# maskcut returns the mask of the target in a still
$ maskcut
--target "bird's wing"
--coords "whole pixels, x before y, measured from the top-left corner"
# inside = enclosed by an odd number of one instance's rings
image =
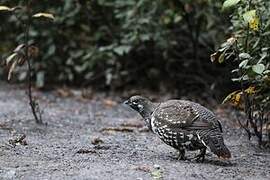
[[[172,100],[165,103],[160,104],[156,109],[153,114],[154,118],[171,128],[177,129],[178,128],[189,130],[199,130],[215,128],[216,127],[215,123],[208,120],[199,113],[198,112],[192,104],[185,102]]]

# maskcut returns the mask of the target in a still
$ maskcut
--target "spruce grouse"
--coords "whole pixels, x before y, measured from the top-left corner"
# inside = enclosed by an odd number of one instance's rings
[[[149,129],[159,136],[159,137],[163,142],[179,151],[179,159],[185,159],[185,150],[200,150],[200,154],[195,157],[197,161],[204,161],[206,150],[208,148],[221,159],[229,159],[232,155],[224,143],[222,135],[222,127],[213,112],[199,104],[190,101],[182,100],[170,100],[157,104],[152,102],[146,98],[139,96],[133,96],[124,102],[139,113],[145,121]]]

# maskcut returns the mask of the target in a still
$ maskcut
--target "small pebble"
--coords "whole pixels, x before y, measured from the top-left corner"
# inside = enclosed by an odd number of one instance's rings
[[[154,168],[156,169],[160,169],[160,165],[156,164],[154,164]]]

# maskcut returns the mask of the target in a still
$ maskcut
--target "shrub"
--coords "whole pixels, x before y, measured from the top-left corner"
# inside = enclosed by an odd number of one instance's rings
[[[223,10],[231,11],[231,38],[228,39],[226,43],[222,44],[221,48],[211,56],[212,61],[218,61],[221,63],[225,60],[230,63],[234,64],[236,69],[232,70],[233,77],[233,81],[238,83],[241,88],[228,95],[224,102],[230,100],[237,107],[245,112],[246,119],[245,123],[239,121],[240,125],[247,131],[249,138],[254,134],[258,139],[259,144],[261,145],[266,141],[270,142],[270,121],[269,117],[270,103],[270,53],[269,55],[270,49],[270,1],[258,0],[254,1],[226,0],[223,5]]]
[[[42,22],[35,22],[30,32],[30,36],[40,45],[42,50],[39,57],[34,63],[34,67],[37,73],[36,80],[38,85],[42,86],[47,83],[64,83],[76,85],[97,85],[101,87],[119,88],[129,84],[154,87],[159,87],[162,82],[174,87],[181,89],[194,86],[199,87],[207,87],[207,91],[214,87],[220,87],[216,84],[224,77],[224,70],[213,66],[207,61],[208,55],[220,41],[226,28],[224,21],[219,12],[219,1],[197,0],[170,1],[160,0],[155,1],[147,0],[105,0],[85,1],[79,0],[53,1],[45,0],[41,2],[34,2],[33,9],[37,11],[47,10],[56,16],[54,24],[48,29],[46,24]],[[0,17],[3,22],[11,21],[11,25],[1,27],[1,33],[8,35],[4,39],[1,52],[5,52],[14,45],[12,40],[16,36],[17,42],[23,41],[20,33],[18,24],[14,18]],[[3,4],[11,6],[22,1],[17,0],[11,1],[3,0]],[[20,73],[20,79],[24,79],[24,73]]]
[[[32,22],[37,18],[45,18],[49,19],[54,20],[54,16],[49,13],[43,13],[41,12],[37,13],[33,12],[32,5],[32,1],[26,0],[23,5],[11,7],[5,6],[0,6],[0,12],[6,12],[14,17],[17,23],[21,27],[22,31],[21,33],[22,43],[17,46],[9,56],[8,56],[3,64],[7,67],[8,71],[8,80],[10,80],[14,71],[20,66],[27,65],[27,70],[26,75],[28,78],[28,92],[29,104],[31,108],[33,116],[36,122],[42,124],[42,114],[38,104],[36,100],[32,95],[32,82],[33,70],[31,61],[35,59],[39,53],[39,48],[32,44],[33,39],[30,38],[30,33]]]

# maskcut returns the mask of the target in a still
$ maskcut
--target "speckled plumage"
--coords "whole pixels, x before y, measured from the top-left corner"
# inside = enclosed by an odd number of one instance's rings
[[[183,100],[169,100],[161,103],[155,104],[143,97],[139,96],[133,96],[126,103],[132,108],[140,113],[145,120],[147,125],[163,142],[172,147],[180,151],[180,159],[184,159],[185,150],[201,150],[201,152],[196,159],[200,160],[204,160],[205,151],[207,147],[215,154],[220,157],[227,159],[231,157],[230,152],[224,143],[222,135],[222,128],[220,123],[217,119],[213,112],[202,106],[200,104],[189,101]]]

